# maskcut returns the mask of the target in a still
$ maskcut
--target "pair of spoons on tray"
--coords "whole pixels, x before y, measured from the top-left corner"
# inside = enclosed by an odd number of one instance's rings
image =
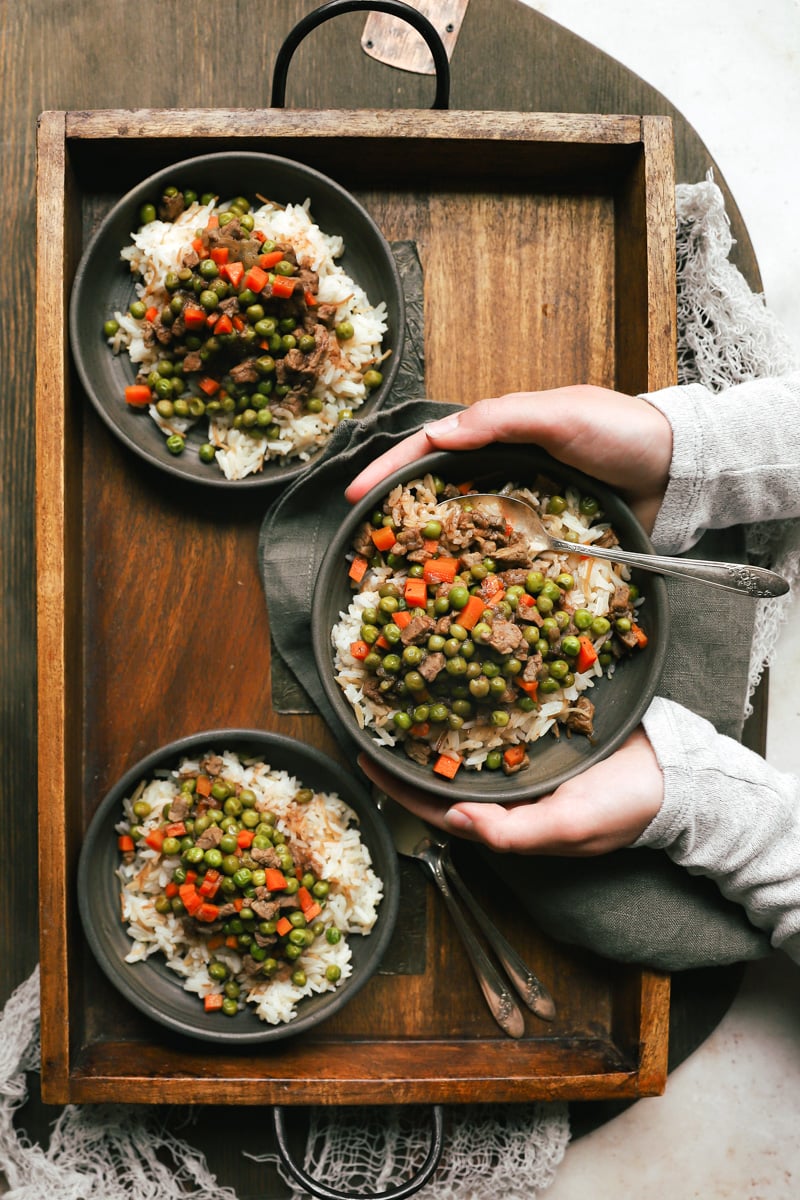
[[[461,938],[476,977],[492,1014],[500,1028],[510,1037],[521,1038],[525,1031],[525,1019],[514,990],[534,1015],[551,1022],[557,1010],[547,989],[498,929],[475,899],[458,873],[450,854],[449,843],[421,820],[381,792],[375,792],[376,804],[386,821],[399,854],[416,860],[431,877],[443,897],[451,917]],[[473,932],[461,908],[461,902],[468,909],[505,972],[505,979]]]
[[[477,509],[491,515],[501,516],[528,539],[533,551],[551,550],[582,555],[629,565],[644,570],[703,583],[756,598],[769,598],[784,595],[789,589],[788,581],[776,573],[763,568],[746,564],[682,558],[626,551],[618,547],[608,548],[588,544],[571,542],[552,536],[545,527],[535,508],[524,500],[500,493],[474,493],[440,501],[437,507],[443,510],[450,508]]]

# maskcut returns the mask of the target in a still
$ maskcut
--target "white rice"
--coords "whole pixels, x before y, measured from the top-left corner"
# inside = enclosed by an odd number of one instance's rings
[[[444,752],[457,759],[468,769],[481,770],[491,749],[505,749],[509,744],[532,744],[566,721],[579,697],[592,689],[604,672],[597,659],[584,673],[574,672],[574,684],[540,697],[538,705],[530,713],[511,705],[507,726],[493,726],[479,707],[474,719],[467,719],[457,731],[444,726],[441,732],[430,735],[435,756]],[[364,693],[363,685],[368,673],[349,647],[360,639],[363,609],[378,606],[380,585],[390,579],[402,590],[408,575],[405,568],[369,568],[358,591],[331,631],[336,680],[351,705],[358,726],[369,733],[380,746],[392,747],[405,739],[405,733],[397,729],[392,718],[398,707],[395,701],[380,703]],[[566,572],[573,576],[574,586],[569,593],[569,608],[585,608],[594,616],[607,617],[616,587],[631,580],[627,566],[600,559],[581,558],[580,553],[566,554],[548,551],[531,554],[531,564],[551,580]],[[577,544],[590,545],[610,529],[608,522],[583,516],[579,510],[580,495],[570,487],[563,492],[568,508],[558,516],[546,513],[546,497],[540,492],[509,485],[501,490],[526,499],[537,508],[550,533],[562,538],[569,532],[577,537]],[[431,475],[395,487],[386,504],[398,530],[404,527],[422,527],[429,519],[443,520]],[[592,639],[598,654],[608,635]],[[614,665],[609,665],[605,674],[613,675]]]
[[[384,886],[372,868],[369,850],[360,837],[357,814],[335,793],[316,793],[307,804],[293,801],[303,782],[262,762],[242,761],[235,753],[222,753],[221,777],[228,782],[254,790],[257,810],[276,814],[276,828],[286,834],[288,845],[312,864],[315,875],[331,884],[327,898],[315,922],[340,930],[340,941],[330,945],[323,931],[295,964],[305,972],[306,984],[293,983],[290,970],[281,970],[272,978],[242,974],[242,952],[223,945],[210,951],[207,934],[198,923],[196,935],[189,936],[181,919],[172,913],[160,914],[153,906],[182,860],[166,858],[139,840],[133,861],[120,865],[121,913],[133,945],[125,960],[132,965],[160,952],[185,989],[201,998],[223,989],[223,983],[214,980],[207,974],[210,961],[221,960],[241,986],[240,1005],[252,1004],[259,1018],[272,1026],[292,1020],[303,997],[336,989],[352,972],[352,954],[347,935],[368,935],[376,922]],[[124,815],[116,830],[126,834],[135,823],[146,833],[160,825],[179,790],[180,778],[200,770],[200,761],[183,760],[167,777],[152,779],[136,797],[151,805],[151,814],[144,822],[134,817],[132,796],[123,800]],[[326,979],[326,968],[337,965],[341,973],[337,982]]]
[[[274,415],[281,434],[269,440],[264,434],[243,433],[233,427],[233,414],[216,414],[202,419],[208,427],[208,441],[216,447],[216,463],[227,479],[236,480],[261,471],[267,462],[306,461],[326,443],[345,410],[357,411],[369,394],[363,382],[363,372],[382,361],[382,341],[388,329],[385,301],[373,305],[364,291],[336,261],[346,249],[341,237],[323,232],[314,222],[307,201],[282,208],[268,202],[253,210],[254,228],[271,240],[291,243],[300,265],[319,273],[318,302],[336,305],[335,323],[350,320],[355,335],[346,342],[337,342],[323,363],[311,395],[323,403],[322,411],[297,417]],[[168,273],[177,270],[184,252],[190,249],[198,228],[205,228],[211,214],[223,211],[227,205],[214,202],[207,205],[193,204],[173,222],[155,220],[138,229],[120,255],[137,279],[135,291],[145,305],[161,308],[170,300],[164,284]],[[148,348],[143,337],[143,324],[128,312],[113,313],[120,329],[107,341],[115,354],[125,350],[136,368],[147,373],[164,354],[158,343]],[[147,410],[166,437],[174,433],[185,434],[197,421],[191,418],[161,418],[154,404]]]

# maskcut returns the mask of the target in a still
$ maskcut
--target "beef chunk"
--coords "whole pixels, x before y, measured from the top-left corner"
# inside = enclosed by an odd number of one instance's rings
[[[375,550],[375,546],[371,536],[372,527],[370,523],[366,522],[357,530],[353,540],[353,547],[356,553],[368,558],[372,556]]]
[[[432,747],[428,742],[413,738],[407,738],[403,744],[407,756],[420,765],[427,766],[432,754]]]
[[[230,368],[230,377],[237,383],[250,383],[257,382],[260,377],[256,364],[256,358],[248,358]]]
[[[444,668],[446,664],[446,659],[443,653],[437,652],[429,653],[422,661],[417,669],[426,682],[431,683],[435,680]]]
[[[185,209],[185,204],[183,194],[179,191],[174,195],[166,196],[162,196],[158,208],[158,213],[160,220],[167,222],[174,222],[181,214]]]
[[[520,568],[528,565],[531,558],[531,553],[525,538],[515,531],[509,538],[507,545],[498,547],[494,555],[496,564],[501,567],[511,567]]]
[[[628,609],[630,601],[630,589],[628,585],[621,584],[616,587],[611,600],[610,607],[612,614],[620,615]]]
[[[195,845],[204,850],[216,848],[221,840],[223,835],[222,831],[219,826],[211,824],[195,839]]]
[[[424,612],[411,618],[410,622],[402,630],[400,639],[404,646],[413,644],[420,645],[425,641],[434,629],[436,622]]]
[[[524,641],[522,629],[512,621],[495,618],[492,625],[492,634],[488,641],[488,645],[501,654],[513,654]]]
[[[170,821],[176,822],[183,821],[190,811],[190,803],[188,798],[183,793],[173,799],[167,814]]]
[[[280,865],[280,860],[274,848],[270,847],[263,848],[257,847],[251,847],[250,854],[254,861],[262,867],[276,867]]]
[[[543,665],[543,656],[538,652],[531,655],[528,659],[522,673],[522,678],[524,682],[529,683],[536,682],[539,678],[539,673]]]
[[[593,732],[594,703],[584,696],[580,696],[576,702],[573,710],[569,713],[564,722],[567,728],[576,732],[591,736]]]

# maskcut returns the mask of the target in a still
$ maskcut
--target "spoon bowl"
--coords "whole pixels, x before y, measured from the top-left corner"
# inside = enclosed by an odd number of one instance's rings
[[[650,572],[693,580],[754,598],[770,598],[787,594],[790,586],[786,579],[772,571],[747,564],[689,559],[627,551],[618,547],[608,548],[591,544],[570,542],[550,534],[537,510],[523,499],[499,493],[472,493],[440,501],[437,506],[443,510],[453,507],[469,510],[474,509],[500,516],[528,538],[531,551],[535,554],[547,550],[584,555],[630,565]]]

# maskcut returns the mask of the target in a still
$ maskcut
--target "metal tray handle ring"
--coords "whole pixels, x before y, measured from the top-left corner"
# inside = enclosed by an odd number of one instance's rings
[[[413,26],[426,42],[433,56],[436,79],[436,90],[432,109],[447,109],[449,105],[450,69],[446,50],[436,29],[424,14],[401,0],[331,0],[305,16],[289,33],[280,48],[274,65],[271,105],[274,109],[284,107],[288,67],[294,52],[308,33],[329,19],[342,13],[358,11],[377,11],[396,17]]]
[[[415,1194],[430,1179],[437,1167],[443,1151],[444,1129],[443,1109],[441,1105],[431,1105],[433,1126],[430,1146],[424,1161],[416,1173],[408,1179],[381,1192],[370,1195],[360,1194],[360,1200],[383,1200],[402,1200]],[[311,1195],[322,1200],[354,1200],[352,1191],[339,1191],[312,1177],[294,1161],[289,1147],[283,1106],[277,1105],[272,1108],[275,1133],[279,1156],[284,1166],[295,1181]]]

